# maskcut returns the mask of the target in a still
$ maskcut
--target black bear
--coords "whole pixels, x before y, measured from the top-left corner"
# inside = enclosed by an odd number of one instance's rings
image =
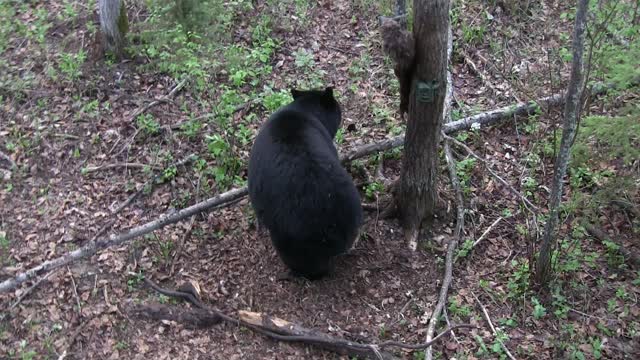
[[[330,272],[333,258],[346,251],[353,245],[363,221],[363,217],[359,194],[350,176],[341,164],[333,140],[341,121],[341,108],[333,94],[333,88],[329,87],[324,90],[291,90],[293,102],[281,108],[270,117],[260,130],[253,144],[249,162],[248,179],[249,197],[258,221],[268,229],[275,248],[283,261],[295,276],[303,276],[310,279],[317,279]]]

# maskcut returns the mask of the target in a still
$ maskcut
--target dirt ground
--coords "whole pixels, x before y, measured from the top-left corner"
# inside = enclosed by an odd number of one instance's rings
[[[185,309],[191,305],[161,297],[142,283],[142,274],[173,290],[188,280],[200,285],[203,301],[227,313],[248,310],[276,316],[337,337],[366,342],[392,340],[414,343],[425,342],[426,331],[442,282],[445,248],[453,233],[455,208],[444,165],[438,190],[441,202],[439,216],[425,232],[417,254],[408,255],[398,220],[380,218],[377,211],[368,211],[360,240],[350,253],[339,258],[334,275],[319,281],[277,281],[284,268],[265,233],[257,231],[247,198],[219,210],[209,211],[56,270],[31,290],[34,280],[0,296],[0,359],[323,359],[346,358],[305,345],[275,342],[244,328],[223,324],[199,330],[175,322],[143,320],[130,316],[131,305],[162,303]],[[189,164],[177,167],[174,177],[143,192],[132,202],[114,215],[114,211],[166,166],[194,153],[213,166],[216,160],[207,157],[206,136],[216,134],[215,124],[207,124],[196,137],[186,137],[173,128],[152,136],[138,133],[132,115],[144,105],[167,94],[177,83],[171,77],[144,69],[144,57],[108,64],[103,60],[87,61],[77,82],[56,81],[47,76],[47,65],[58,51],[92,46],[86,24],[96,20],[96,13],[79,4],[80,15],[74,23],[53,15],[62,12],[64,1],[30,1],[15,14],[28,28],[39,9],[45,9],[52,24],[46,32],[47,50],[36,54],[33,40],[10,35],[0,61],[0,150],[18,164],[17,170],[3,172],[0,193],[0,281],[82,246],[99,234],[116,234],[227,190]],[[499,184],[479,163],[470,173],[465,197],[467,209],[464,239],[477,240],[496,219],[504,217],[467,256],[456,261],[446,317],[452,324],[471,323],[478,328],[458,331],[434,346],[439,358],[505,358],[479,304],[504,336],[504,344],[517,359],[581,358],[636,359],[640,357],[640,285],[637,272],[608,266],[605,246],[590,237],[583,238],[582,254],[599,254],[592,267],[579,260],[576,270],[560,280],[567,285],[561,315],[554,313],[560,306],[547,305],[545,316],[537,316],[531,292],[514,299],[530,251],[528,234],[536,228],[517,198]],[[286,89],[296,76],[295,50],[312,48],[316,66],[325,71],[325,81],[336,86],[344,112],[342,152],[389,136],[391,129],[404,126],[396,112],[397,96],[387,85],[393,73],[382,53],[375,9],[363,1],[323,0],[308,9],[307,24],[290,33],[275,27],[272,35],[282,41],[272,58],[274,87]],[[551,94],[567,79],[567,64],[550,63],[547,50],[567,45],[572,22],[557,15],[571,9],[562,2],[545,1],[524,21],[500,7],[463,2],[459,17],[469,23],[492,16],[479,44],[457,48],[453,68],[456,113],[464,116]],[[559,125],[561,109],[550,109],[537,117],[538,131],[525,132],[529,119],[513,119],[483,130],[465,142],[488,161],[501,176],[523,193],[523,178],[534,175],[542,185],[529,198],[544,209],[553,168],[553,159],[545,159],[539,168],[529,169],[524,160],[537,142]],[[188,87],[148,110],[163,127],[184,123],[194,111],[205,116],[220,92],[194,93]],[[640,251],[637,232],[627,213],[603,210],[603,228],[634,252]],[[242,44],[245,29],[267,4],[257,0],[255,10],[239,18],[233,39]],[[634,99],[632,94],[593,101],[594,111],[606,112]],[[254,113],[253,133],[269,114],[259,106],[248,106],[235,113],[233,122]],[[384,161],[384,177],[397,178],[402,160],[390,155]],[[109,105],[90,117],[81,111],[82,105],[94,99]],[[371,62],[355,80],[350,66],[366,55]],[[143,21],[143,6],[134,2],[130,9],[130,22]],[[422,359],[422,352],[393,349],[401,358]],[[499,57],[490,49],[491,38],[508,44]],[[576,216],[563,218],[561,233],[571,233]],[[239,144],[235,154],[246,162],[250,144]],[[33,74],[34,78],[18,89],[10,83]],[[454,29],[454,48],[465,36],[461,29]],[[608,164],[622,176],[632,176],[619,164]],[[361,172],[352,171],[357,184],[367,182]],[[516,76],[508,79],[500,69],[517,69]],[[364,158],[361,162],[374,173],[376,163]],[[224,75],[216,74],[211,82],[228,82]],[[549,82],[550,65],[560,78]],[[374,205],[377,201],[366,197],[363,185],[363,200]],[[92,166],[121,165],[87,171]],[[390,109],[380,122],[381,107]],[[443,318],[437,332],[447,327]],[[20,144],[9,152],[9,143]],[[459,161],[466,155],[458,148]]]

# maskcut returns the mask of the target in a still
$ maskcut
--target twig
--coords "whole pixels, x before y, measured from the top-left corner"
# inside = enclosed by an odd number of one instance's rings
[[[63,353],[58,360],[63,359],[70,350],[74,343],[76,339],[79,335],[86,327],[92,320],[102,314],[95,314],[88,318],[71,333],[66,342],[66,348],[63,352]]]
[[[163,102],[166,102],[172,98],[179,91],[184,87],[188,79],[186,77],[174,87],[168,94],[164,96],[159,99],[152,101],[146,105],[136,110],[129,118],[129,122],[134,121],[136,117],[143,113],[147,111],[151,108]]]
[[[53,274],[56,270],[54,269],[43,276],[36,281],[33,285],[20,295],[17,299],[10,307],[11,310],[21,303],[24,298],[39,285],[43,281]]]
[[[128,163],[121,163],[109,164],[93,167],[88,167],[84,169],[84,173],[87,173],[111,169],[123,167],[128,168],[136,168],[143,169],[146,167],[153,169],[160,169],[159,167],[148,165],[137,163],[130,163],[126,162]]]
[[[444,138],[453,142],[457,145],[461,147],[471,156],[483,163],[485,167],[493,177],[510,190],[513,194],[517,196],[524,202],[526,207],[533,213],[539,213],[539,208],[532,203],[522,194],[518,191],[510,184],[496,173],[496,172],[492,170],[487,161],[473,152],[470,148],[463,143],[453,138],[443,134]]]
[[[495,227],[495,226],[504,218],[500,217],[494,221],[483,233],[473,244],[472,247],[473,248],[481,242]]]
[[[343,49],[329,45],[324,45],[328,48],[345,54],[349,54],[358,57],[361,55],[353,51]]]
[[[7,155],[4,152],[0,151],[0,157],[9,163],[12,169],[17,168],[17,166],[15,162]]]
[[[373,343],[365,344],[349,341],[318,332],[284,320],[259,313],[244,311],[240,311],[238,318],[227,315],[216,309],[211,308],[202,303],[193,293],[163,289],[145,277],[144,281],[147,285],[164,295],[181,298],[191,302],[199,311],[188,316],[176,316],[174,311],[169,310],[162,312],[160,307],[153,307],[153,318],[160,319],[164,316],[170,316],[172,320],[180,319],[201,323],[199,317],[208,318],[211,325],[218,323],[217,319],[236,325],[242,325],[270,338],[281,341],[294,342],[300,342],[317,346],[341,354],[374,357],[381,359],[396,359],[392,354],[383,352],[383,348],[394,347],[415,350],[419,350],[427,348],[453,330],[460,328],[475,328],[475,326],[468,324],[457,325],[449,328],[439,334],[429,342],[421,344],[406,344],[394,341],[387,341],[380,343]],[[145,308],[139,308],[135,310],[141,315],[148,315]]]
[[[444,307],[443,310],[443,315],[448,327],[451,327],[450,318],[449,320],[448,313],[446,307]],[[460,344],[460,342],[455,334],[455,332],[453,331],[451,331],[452,338],[459,344]]]
[[[82,309],[80,299],[77,291],[77,287],[72,273],[71,272],[70,268],[67,265],[67,270],[69,275],[71,279],[73,292],[77,303],[78,309],[78,313],[81,314],[82,314]]]
[[[471,292],[482,311],[484,315],[484,316],[488,323],[491,330],[494,335],[494,337],[500,344],[504,350],[507,356],[512,360],[516,360],[504,343],[498,335],[496,330],[492,322],[486,309],[479,299],[475,294],[476,293]]]
[[[490,80],[488,80],[484,73],[479,70],[475,64],[466,53],[465,51],[461,51],[465,63],[467,66],[474,74],[480,78],[481,82],[491,89],[496,95],[503,95],[503,92],[498,90],[493,84]],[[520,100],[515,94],[511,94],[516,101],[520,102]]]

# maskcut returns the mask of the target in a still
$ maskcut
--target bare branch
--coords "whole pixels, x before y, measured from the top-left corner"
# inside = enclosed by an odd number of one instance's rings
[[[114,234],[105,238],[101,238],[94,242],[91,242],[80,248],[52,260],[48,260],[41,264],[0,283],[0,293],[6,292],[14,288],[20,284],[43,273],[60,267],[79,259],[85,258],[94,254],[99,250],[126,242],[132,239],[151,232],[167,225],[175,223],[202,211],[209,210],[228,203],[245,196],[247,192],[246,186],[238,189],[234,189],[176,212],[168,213],[162,215],[157,219],[140,226],[135,227],[122,234]]]
[[[472,247],[473,248],[479,244],[497,225],[497,224],[504,218],[500,217],[494,221],[483,233],[473,244]]]
[[[88,173],[118,168],[124,167],[127,168],[132,168],[143,169],[146,167],[153,169],[159,169],[158,167],[144,164],[136,163],[131,163],[125,162],[127,163],[121,163],[109,164],[98,166],[92,167],[88,167],[83,170],[84,173]]]
[[[479,306],[480,306],[484,316],[488,323],[492,332],[494,335],[494,337],[500,344],[509,358],[512,360],[516,360],[504,343],[498,335],[496,330],[492,322],[486,309],[477,296],[472,291],[472,294],[474,297]]]

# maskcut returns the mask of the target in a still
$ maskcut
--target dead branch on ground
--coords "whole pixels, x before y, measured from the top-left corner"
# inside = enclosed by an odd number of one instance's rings
[[[494,221],[483,233],[472,245],[472,248],[474,248],[491,232],[503,218],[504,217],[500,217]]]
[[[436,306],[431,315],[427,330],[427,341],[431,340],[441,314],[446,304],[448,291],[453,278],[453,266],[455,253],[458,244],[461,238],[464,225],[464,202],[462,190],[456,171],[455,161],[452,154],[449,141],[445,139],[444,146],[444,151],[452,186],[456,195],[456,206],[457,210],[456,221],[456,225],[453,236],[448,245],[445,261],[445,271],[441,288]],[[427,349],[425,359],[430,360],[433,358],[432,347]]]
[[[493,334],[495,339],[499,342],[506,354],[511,360],[516,360],[504,343],[498,335],[496,330],[492,322],[486,309],[477,296],[472,291],[472,294],[476,301],[480,307],[486,320],[487,320],[489,326]]]
[[[84,173],[88,173],[111,169],[124,167],[127,168],[132,168],[143,169],[148,166],[151,169],[160,169],[155,166],[137,163],[132,163],[126,162],[122,163],[109,164],[98,166],[92,167],[88,167],[83,170]]]
[[[131,229],[124,233],[120,234],[113,234],[107,237],[91,242],[80,248],[65,254],[52,260],[48,260],[43,263],[4,281],[0,285],[0,293],[6,292],[14,288],[20,284],[41,274],[60,267],[79,259],[85,258],[94,254],[99,250],[124,243],[132,239],[151,232],[167,225],[175,223],[200,212],[222,206],[243,197],[247,194],[247,189],[245,188],[234,189],[181,210],[163,214],[157,219]]]
[[[476,328],[469,324],[462,324],[450,327],[428,342],[423,344],[406,344],[395,341],[389,341],[365,344],[334,337],[324,333],[278,318],[261,313],[245,311],[238,311],[237,317],[230,316],[201,302],[196,293],[170,290],[162,288],[148,279],[144,279],[146,284],[163,295],[179,298],[189,301],[197,309],[178,311],[171,306],[157,305],[140,305],[132,307],[132,313],[138,317],[159,320],[171,320],[181,322],[189,326],[204,327],[215,325],[222,321],[237,326],[243,326],[274,340],[289,342],[297,342],[311,345],[343,355],[383,359],[398,359],[392,354],[383,350],[392,347],[416,350],[425,349],[453,330],[461,328]]]

